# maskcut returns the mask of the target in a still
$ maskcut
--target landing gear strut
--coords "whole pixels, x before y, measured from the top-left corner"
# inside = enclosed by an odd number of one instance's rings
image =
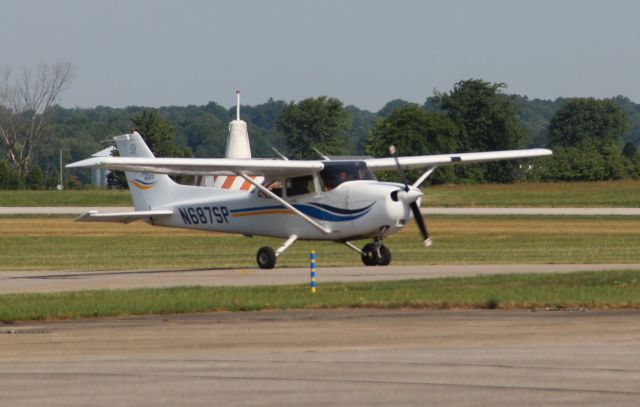
[[[387,247],[383,245],[381,240],[377,240],[373,243],[365,244],[361,252],[362,262],[367,266],[373,266],[377,265],[382,266],[386,266],[390,264],[391,260],[391,252]]]

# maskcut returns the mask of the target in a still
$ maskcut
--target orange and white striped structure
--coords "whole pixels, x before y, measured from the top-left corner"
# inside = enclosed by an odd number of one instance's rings
[[[212,184],[208,186],[215,188],[230,190],[235,190],[250,191],[255,188],[250,182],[243,179],[242,177],[233,175],[223,175],[219,176],[215,176],[211,177]],[[252,176],[254,177],[250,177],[257,182],[263,182],[264,177]]]

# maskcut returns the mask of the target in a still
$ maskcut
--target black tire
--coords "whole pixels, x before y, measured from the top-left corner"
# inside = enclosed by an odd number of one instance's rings
[[[276,258],[275,251],[270,247],[264,246],[266,247],[262,247],[258,250],[256,258],[259,268],[264,269],[271,269],[275,266],[276,262]]]
[[[378,265],[378,258],[376,249],[374,243],[369,243],[364,246],[362,250],[362,255],[361,255],[364,265],[369,266],[373,266]]]
[[[378,265],[382,266],[386,266],[390,264],[391,260],[391,253],[389,249],[385,246],[384,245],[380,246],[380,256],[378,259]]]

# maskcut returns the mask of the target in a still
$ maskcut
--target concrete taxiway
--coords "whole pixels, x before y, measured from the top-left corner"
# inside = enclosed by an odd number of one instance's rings
[[[316,406],[353,405],[381,406],[452,405],[532,406],[549,405],[597,406],[603,405],[640,406],[640,311],[557,311],[441,310],[315,310],[204,314],[0,325],[0,393],[3,406],[114,406],[238,405],[255,406],[307,405]]]
[[[88,289],[156,288],[178,286],[234,286],[296,284],[307,284],[309,280],[309,268],[277,268],[269,270],[251,269],[137,270],[91,271],[0,271],[0,294],[38,292],[53,292]],[[404,265],[381,267],[352,266],[348,267],[318,267],[317,272],[318,284],[329,282],[349,282],[418,279],[444,277],[455,277],[512,273],[543,273],[572,272],[596,270],[622,270],[633,269],[640,270],[640,264],[482,264],[480,265]]]

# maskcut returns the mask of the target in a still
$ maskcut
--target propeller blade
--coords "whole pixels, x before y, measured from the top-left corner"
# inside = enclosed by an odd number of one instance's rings
[[[424,242],[425,247],[429,247],[432,245],[432,241],[430,237],[423,218],[419,207],[416,201],[409,204],[409,205],[413,213],[414,217],[422,235]]]
[[[404,187],[405,192],[408,192],[409,190],[408,182],[405,174],[399,162],[397,155],[397,151],[394,145],[392,145],[388,148],[390,153],[394,158],[399,171],[402,177],[405,188]]]
[[[425,247],[429,247],[432,245],[432,241],[430,237],[423,218],[416,200],[415,200],[409,204],[417,224],[423,237],[424,241],[423,243]],[[406,175],[399,162],[397,155],[397,151],[394,145],[390,145],[389,150],[390,154],[394,157],[396,165],[402,177],[404,185],[404,190],[407,194],[410,191],[407,180]]]

